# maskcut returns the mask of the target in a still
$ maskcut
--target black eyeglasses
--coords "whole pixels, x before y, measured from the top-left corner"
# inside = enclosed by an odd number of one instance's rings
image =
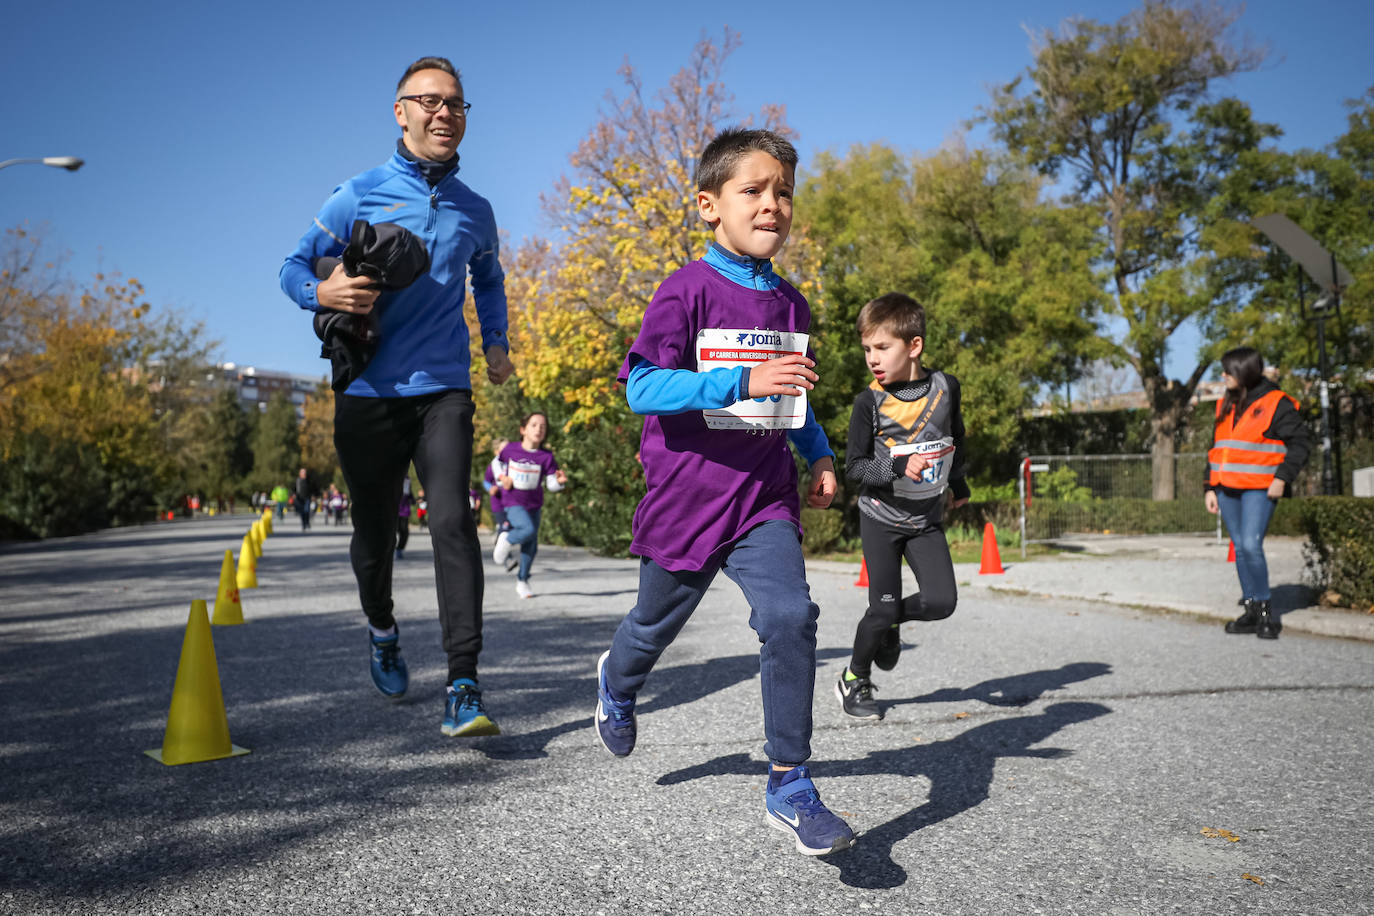
[[[452,116],[465,118],[467,111],[471,108],[471,104],[460,97],[445,98],[437,95],[425,94],[421,95],[402,95],[399,99],[415,101],[426,113],[437,113],[441,106],[447,106]]]

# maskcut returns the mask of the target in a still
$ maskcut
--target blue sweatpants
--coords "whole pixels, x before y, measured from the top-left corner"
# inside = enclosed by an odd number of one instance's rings
[[[810,759],[818,608],[811,599],[796,525],[784,520],[770,520],[751,529],[730,548],[719,565],[700,570],[669,571],[650,560],[642,559],[637,603],[617,628],[604,670],[608,686],[617,696],[632,697],[639,693],[655,663],[685,625],[719,570],[739,586],[751,608],[749,623],[759,638],[766,757],[779,766],[797,765]]]

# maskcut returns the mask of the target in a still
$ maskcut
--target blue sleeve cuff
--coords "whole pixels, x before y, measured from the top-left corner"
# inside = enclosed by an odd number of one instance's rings
[[[508,353],[510,352],[509,341],[504,331],[498,329],[494,329],[489,331],[483,331],[482,335],[483,345],[483,352],[489,349],[493,346],[500,346]]]
[[[826,457],[834,458],[834,454],[829,445],[828,438],[816,419],[812,406],[808,402],[806,415],[803,426],[788,433],[789,439],[809,466]]]

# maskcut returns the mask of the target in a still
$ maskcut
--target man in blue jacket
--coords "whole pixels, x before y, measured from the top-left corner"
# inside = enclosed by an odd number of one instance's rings
[[[335,445],[350,492],[354,525],[350,554],[369,628],[372,679],[383,695],[398,699],[408,688],[408,674],[400,649],[391,593],[396,519],[403,481],[413,460],[427,496],[443,642],[450,671],[442,733],[455,737],[500,733],[485,708],[476,678],[482,640],[483,569],[476,525],[468,500],[474,412],[469,371],[469,332],[462,308],[469,269],[489,381],[501,385],[514,370],[508,356],[507,311],[495,220],[489,203],[459,180],[457,148],[465,133],[468,109],[459,75],[447,58],[425,57],[408,66],[398,85],[393,109],[402,134],[389,161],[348,180],[335,190],[280,271],[281,288],[304,310],[330,309],[373,317],[379,336],[378,348],[363,372],[335,400]],[[426,244],[431,260],[430,272],[403,289],[379,294],[366,276],[349,277],[341,264],[325,279],[316,281],[315,260],[341,255],[355,220],[402,225]]]

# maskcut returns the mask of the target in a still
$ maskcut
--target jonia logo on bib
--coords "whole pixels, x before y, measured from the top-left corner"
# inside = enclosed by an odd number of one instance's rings
[[[742,332],[737,335],[737,344],[743,346],[769,346],[780,347],[782,343],[781,333],[774,331],[757,332]]]

